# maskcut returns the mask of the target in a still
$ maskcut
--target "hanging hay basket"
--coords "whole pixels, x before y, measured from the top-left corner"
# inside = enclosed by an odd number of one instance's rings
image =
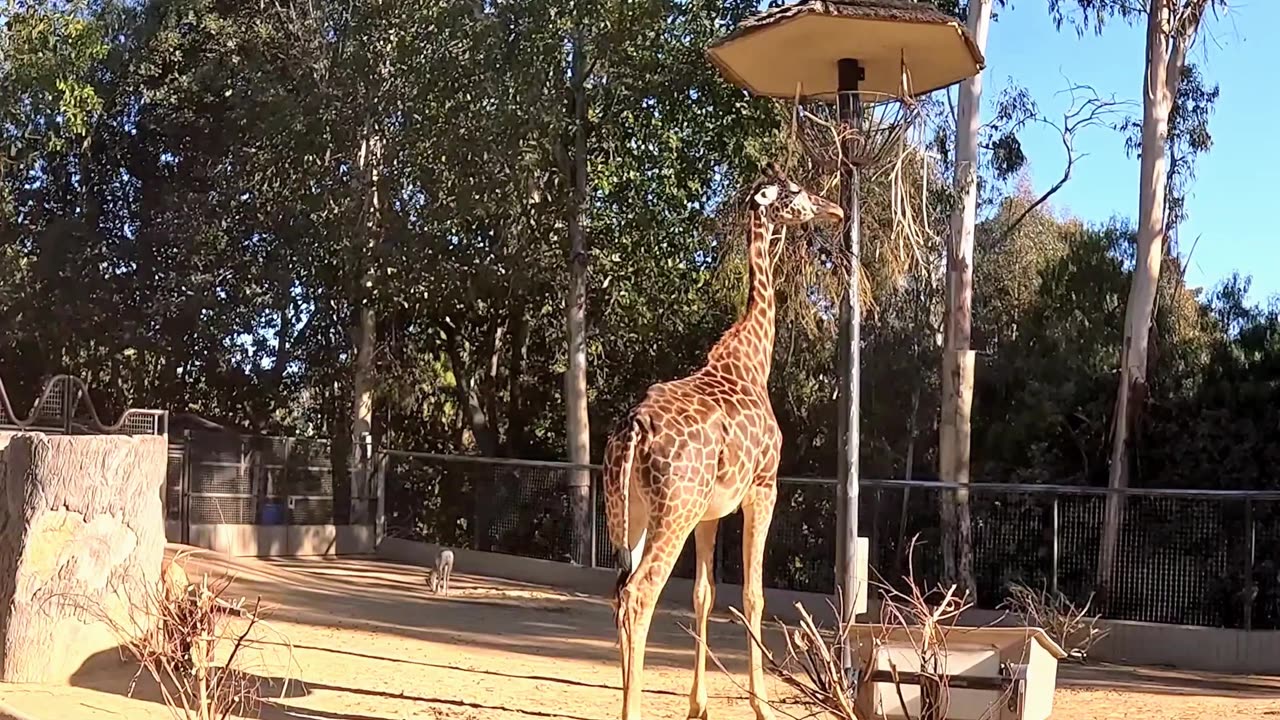
[[[902,151],[910,132],[920,118],[921,112],[918,103],[910,97],[874,93],[863,93],[864,97],[871,94],[876,98],[872,103],[864,105],[861,121],[857,128],[839,123],[835,115],[835,109],[829,105],[797,103],[794,108],[793,129],[795,139],[802,151],[824,170],[836,173],[843,161],[859,168],[874,168],[887,165]]]

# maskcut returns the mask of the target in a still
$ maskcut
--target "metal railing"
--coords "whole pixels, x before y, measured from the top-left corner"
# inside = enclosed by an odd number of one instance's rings
[[[1123,521],[1107,598],[1093,610],[1114,619],[1239,628],[1280,628],[1280,492],[1129,489],[1115,492],[1123,496]],[[599,466],[383,450],[387,535],[605,568],[616,566],[607,536]],[[969,485],[974,567],[979,606],[997,607],[1012,583],[1058,591],[1079,604],[1089,600],[1094,584],[1107,488],[979,483]],[[882,581],[901,587],[908,572],[907,546],[918,536],[920,544],[914,556],[915,582],[928,588],[942,579],[940,506],[955,486],[919,481],[863,480],[859,527],[870,543],[870,565]],[[834,591],[835,481],[817,478],[780,478],[778,500],[766,550],[765,581],[767,586],[825,593]],[[592,473],[590,556],[574,558],[575,534],[566,481],[568,471],[583,469]],[[721,521],[716,556],[716,576],[724,582],[741,583],[741,515],[735,512]],[[692,544],[688,542],[673,574],[689,578],[693,572]]]
[[[0,427],[21,430],[36,430],[48,433],[79,434],[108,434],[165,435],[168,431],[168,415],[167,411],[131,408],[123,411],[115,423],[109,423],[102,419],[93,401],[86,383],[78,377],[67,375],[57,375],[46,381],[31,409],[25,416],[18,416],[4,384],[0,379]]]

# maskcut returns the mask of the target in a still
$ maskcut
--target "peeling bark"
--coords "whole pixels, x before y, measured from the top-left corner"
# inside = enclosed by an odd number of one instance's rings
[[[978,143],[983,74],[979,73],[961,83],[957,116],[955,182],[960,201],[951,219],[950,245],[947,254],[945,337],[942,365],[942,402],[939,445],[939,474],[943,482],[961,486],[953,492],[942,494],[940,509],[944,539],[944,567],[947,579],[972,597],[977,590],[972,568],[972,549],[967,485],[970,481],[971,409],[974,379],[974,353],[972,349],[972,311],[974,243],[976,218]],[[969,7],[968,28],[979,48],[985,50],[993,0],[974,0]]]
[[[1150,340],[1161,268],[1165,256],[1167,183],[1167,142],[1170,115],[1185,63],[1186,53],[1197,32],[1207,0],[1190,0],[1177,8],[1174,0],[1153,0],[1148,11],[1140,171],[1139,221],[1135,265],[1125,316],[1120,362],[1120,378],[1113,420],[1108,487],[1115,491],[1129,487],[1132,456],[1132,440],[1146,395]],[[1107,497],[1098,561],[1096,583],[1099,602],[1107,602],[1123,517],[1124,497],[1114,492]]]

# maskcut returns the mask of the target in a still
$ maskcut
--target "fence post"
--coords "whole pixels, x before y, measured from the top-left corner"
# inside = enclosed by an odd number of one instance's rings
[[[1052,528],[1051,551],[1051,587],[1052,595],[1056,599],[1060,592],[1059,584],[1060,566],[1060,496],[1055,492],[1052,497],[1051,524]]]
[[[868,572],[877,565],[877,561],[880,555],[881,535],[881,514],[882,491],[881,487],[876,487],[872,497],[872,517],[871,530],[869,534],[868,551]]]
[[[293,437],[286,437],[283,442],[282,465],[277,486],[267,486],[272,479],[268,477],[262,485],[259,492],[255,494],[255,502],[265,505],[269,497],[275,497],[277,501],[282,504],[286,511],[292,509],[289,497],[292,493],[291,474],[290,470],[294,463],[295,443]],[[293,522],[291,513],[287,513],[285,526],[291,526]],[[331,521],[337,519],[330,517]]]
[[[65,434],[70,435],[73,433],[73,420],[75,412],[78,407],[78,400],[79,386],[71,382],[69,377],[63,377],[57,382],[61,382],[63,389],[62,397],[63,401],[63,427]],[[39,408],[36,413],[42,412],[42,408]],[[72,394],[76,394],[75,398]]]
[[[180,472],[179,520],[181,540],[183,544],[190,545],[190,526],[191,490],[191,430],[186,428],[183,432],[183,448]]]
[[[598,487],[597,478],[595,472],[589,472],[589,495],[588,500],[590,508],[588,514],[590,524],[589,539],[590,545],[589,558],[589,567],[594,569],[598,567],[598,494]]]
[[[1244,582],[1243,593],[1243,630],[1252,631],[1253,605],[1257,592],[1257,588],[1254,581],[1254,569],[1256,561],[1256,525],[1253,498],[1247,498],[1245,502],[1245,517],[1246,559],[1243,576]]]
[[[386,481],[390,466],[390,455],[384,450],[377,450],[378,458],[374,491],[376,512],[374,519],[374,550],[380,545],[386,536]]]

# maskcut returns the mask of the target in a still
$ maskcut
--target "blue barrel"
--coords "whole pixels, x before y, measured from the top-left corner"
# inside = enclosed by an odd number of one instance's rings
[[[262,524],[267,525],[282,525],[285,521],[285,510],[284,505],[277,503],[265,503],[262,507]]]

